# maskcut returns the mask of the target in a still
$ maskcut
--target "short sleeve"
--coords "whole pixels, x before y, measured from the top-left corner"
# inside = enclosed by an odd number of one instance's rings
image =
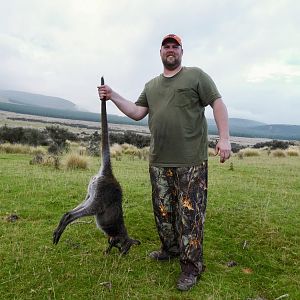
[[[214,82],[210,76],[206,73],[201,70],[201,73],[199,78],[198,87],[198,91],[201,103],[204,106],[210,105],[212,102],[221,97],[221,95],[218,90]]]
[[[149,107],[148,104],[146,93],[146,86],[140,95],[138,99],[135,103],[137,106]]]

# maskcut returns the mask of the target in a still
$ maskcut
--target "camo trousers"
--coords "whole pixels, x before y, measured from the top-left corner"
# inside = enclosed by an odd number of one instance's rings
[[[149,170],[152,187],[152,198],[155,220],[158,232],[162,245],[162,249],[172,254],[179,256],[182,270],[197,275],[204,269],[203,262],[203,230],[205,217],[207,198],[207,160],[198,166],[188,167],[158,167],[150,166]]]

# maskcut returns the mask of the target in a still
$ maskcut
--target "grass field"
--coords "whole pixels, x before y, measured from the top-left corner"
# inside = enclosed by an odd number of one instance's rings
[[[178,260],[164,263],[151,261],[148,257],[149,252],[158,248],[159,244],[152,213],[150,184],[148,178],[148,162],[123,157],[121,161],[113,161],[115,175],[123,185],[125,221],[130,235],[140,240],[143,244],[131,248],[130,254],[121,258],[115,248],[109,256],[102,254],[107,245],[106,237],[95,226],[93,218],[86,218],[68,227],[57,246],[52,245],[52,233],[63,213],[76,205],[84,198],[89,179],[98,170],[99,162],[95,157],[91,169],[73,171],[59,170],[49,167],[28,164],[32,156],[17,154],[0,154],[0,299],[300,299],[300,157],[275,158],[270,156],[250,157],[240,159],[233,157],[231,163],[219,164],[217,157],[209,159],[209,197],[205,230],[204,254],[207,267],[198,285],[188,293],[177,292],[175,284],[179,271]],[[15,222],[9,218],[13,213],[19,217]],[[232,260],[238,264],[232,267],[226,265]]]

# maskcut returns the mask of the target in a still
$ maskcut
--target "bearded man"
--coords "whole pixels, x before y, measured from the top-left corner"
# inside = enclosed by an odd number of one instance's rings
[[[149,170],[152,187],[152,200],[155,220],[161,243],[161,249],[148,254],[151,258],[160,261],[168,260],[178,257],[180,262],[181,272],[177,281],[177,289],[184,291],[188,290],[195,285],[201,274],[205,269],[203,257],[203,233],[207,199],[208,153],[208,141],[207,124],[204,113],[206,106],[211,105],[219,133],[219,138],[215,151],[219,154],[221,163],[230,158],[231,148],[229,139],[228,116],[227,109],[211,77],[199,68],[182,66],[183,51],[181,38],[174,34],[169,34],[162,39],[160,54],[163,65],[163,73],[149,81],[145,86],[138,100],[134,103],[123,98],[107,85],[98,87],[99,96],[101,100],[111,100],[124,114],[135,120],[139,120],[149,114],[149,127],[151,135],[149,162]]]

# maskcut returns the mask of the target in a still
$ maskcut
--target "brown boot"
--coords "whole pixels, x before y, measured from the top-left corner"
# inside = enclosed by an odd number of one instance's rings
[[[198,267],[194,264],[189,262],[181,261],[180,263],[181,267],[181,271],[182,270],[177,282],[177,289],[181,290],[182,291],[186,291],[190,289],[197,283],[197,279],[201,279],[200,278],[201,273],[205,271],[205,265],[202,264],[200,268],[198,265]]]
[[[190,273],[181,272],[181,273],[178,279],[177,284],[177,289],[183,291],[187,291],[193,287],[197,282],[197,277],[199,276],[196,276]]]

